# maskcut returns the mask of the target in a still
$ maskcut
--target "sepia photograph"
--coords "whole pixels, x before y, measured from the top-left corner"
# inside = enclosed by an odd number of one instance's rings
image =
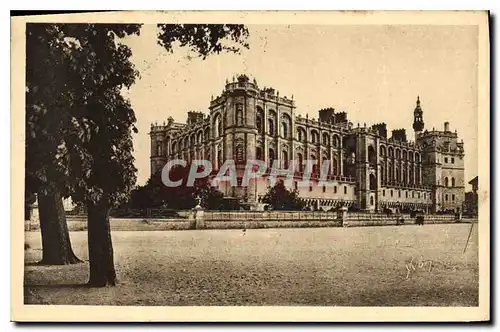
[[[12,321],[477,321],[489,319],[490,256],[489,15],[487,11],[468,12],[121,12],[11,17],[12,125],[12,203]]]

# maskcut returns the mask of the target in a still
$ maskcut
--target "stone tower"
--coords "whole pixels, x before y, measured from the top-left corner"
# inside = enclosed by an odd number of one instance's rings
[[[357,134],[355,135],[356,147],[356,167],[357,189],[357,199],[358,207],[362,210],[373,212],[377,210],[378,202],[378,189],[380,185],[379,171],[378,140],[376,132],[370,128],[364,126],[357,129]]]
[[[150,163],[151,167],[150,171],[151,175],[155,174],[161,170],[164,165],[167,161],[166,149],[165,140],[165,125],[151,124],[150,132],[151,140]]]
[[[423,116],[423,112],[420,105],[420,101],[419,96],[417,96],[416,109],[415,107],[414,114],[414,118],[413,127],[415,134],[415,138],[417,138],[417,136],[421,134],[424,128]]]
[[[445,121],[443,131],[436,130],[426,131],[419,136],[418,143],[423,149],[423,158],[424,166],[423,180],[424,184],[433,188],[433,212],[444,211],[457,211],[461,210],[465,195],[464,172],[464,153],[463,142],[459,142],[457,133],[450,130],[449,123]]]
[[[223,138],[221,144],[216,146],[216,152],[222,148],[222,160],[220,164],[227,160],[234,160],[236,167],[238,182],[238,187],[231,186],[229,183],[221,183],[219,188],[227,197],[237,197],[242,199],[242,203],[255,202],[255,191],[251,182],[248,187],[241,186],[241,182],[246,166],[247,160],[252,160],[256,159],[255,152],[257,129],[255,121],[256,117],[255,108],[255,99],[258,93],[258,88],[256,82],[250,82],[249,78],[245,75],[241,75],[231,82],[227,82],[223,94],[211,103],[210,110],[212,118],[222,117],[222,134]]]

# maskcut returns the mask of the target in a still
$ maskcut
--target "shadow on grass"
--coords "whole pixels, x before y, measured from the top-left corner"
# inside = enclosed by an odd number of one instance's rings
[[[88,263],[88,260],[83,260],[81,261],[76,263],[66,264],[47,264],[45,263],[40,261],[36,262],[25,262],[24,266],[34,266],[53,267],[74,266],[77,266],[83,264]]]
[[[59,289],[67,288],[71,289],[84,288],[92,288],[94,287],[86,283],[71,283],[51,284],[26,284],[25,282],[24,287],[27,288],[61,288]]]

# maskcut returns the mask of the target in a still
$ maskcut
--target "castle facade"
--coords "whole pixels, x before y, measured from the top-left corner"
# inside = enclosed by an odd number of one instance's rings
[[[386,123],[381,123],[370,126],[355,126],[349,121],[345,112],[338,112],[331,108],[319,110],[317,120],[295,114],[296,107],[293,98],[288,98],[272,88],[259,88],[255,79],[251,80],[245,74],[227,82],[221,95],[211,100],[208,115],[201,112],[188,112],[187,124],[176,123],[170,116],[164,125],[152,124],[150,133],[151,143],[151,174],[160,171],[169,160],[178,159],[189,161],[197,159],[210,160],[215,172],[228,159],[235,160],[239,182],[248,160],[263,160],[270,168],[275,160],[280,160],[282,168],[287,168],[289,161],[296,161],[299,165],[292,185],[310,208],[328,210],[342,205],[366,211],[384,211],[388,209],[400,211],[418,210],[428,212],[455,211],[462,210],[464,199],[464,156],[463,141],[459,141],[457,133],[450,131],[449,123],[445,122],[443,130],[424,130],[423,109],[417,97],[413,126],[416,142],[407,141],[405,129],[393,130],[389,138]],[[269,176],[264,176],[250,181],[249,186],[231,186],[219,183],[219,189],[227,197],[239,199],[242,204],[257,206],[269,187]],[[329,186],[314,185],[307,187],[296,186],[303,176],[305,160],[316,160],[317,164],[312,171],[312,181],[317,183],[322,164],[328,159],[330,167],[328,174]]]

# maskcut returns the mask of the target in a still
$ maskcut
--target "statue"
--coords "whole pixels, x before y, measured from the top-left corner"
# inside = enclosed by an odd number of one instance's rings
[[[200,197],[201,196],[197,196],[195,199],[195,200],[197,204],[195,207],[195,209],[198,207],[202,208],[201,207],[201,201],[202,201]]]
[[[197,229],[201,229],[205,228],[204,215],[204,210],[202,206],[201,205],[201,200],[200,196],[196,196],[195,200],[197,205],[193,208],[194,213],[195,227]]]

